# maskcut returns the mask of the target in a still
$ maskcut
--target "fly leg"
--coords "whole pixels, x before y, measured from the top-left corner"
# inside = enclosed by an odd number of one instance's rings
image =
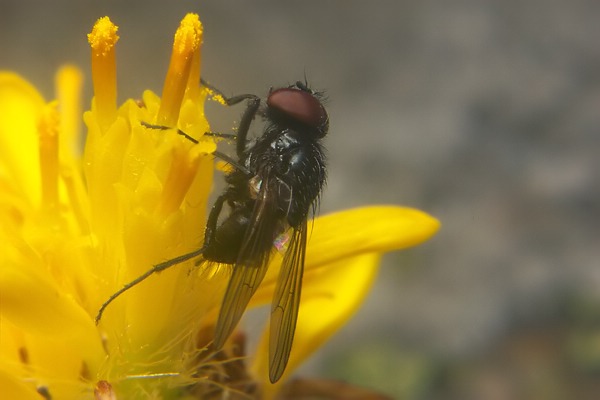
[[[251,175],[250,171],[236,160],[226,154],[216,150],[212,154],[216,157],[222,160],[248,175]],[[165,126],[151,124],[141,121],[141,125],[145,127],[150,129],[163,130],[167,130],[174,129],[177,133],[193,143],[198,145],[199,141],[192,137],[180,129],[173,128]],[[236,139],[238,135],[231,134],[227,134],[215,132],[208,132],[204,134],[206,135],[225,138],[230,139]]]
[[[246,149],[247,136],[252,121],[255,117],[260,106],[260,99],[258,96],[251,94],[245,94],[229,97],[226,96],[220,91],[205,81],[201,80],[202,85],[222,97],[226,104],[229,106],[235,105],[245,100],[248,100],[248,104],[246,109],[242,115],[238,128],[236,139],[236,152],[239,159],[243,159],[244,153]]]
[[[149,270],[132,281],[126,284],[120,289],[109,297],[101,306],[95,318],[95,323],[98,324],[106,308],[117,298],[122,294],[133,287],[142,282],[152,275],[163,271],[173,266],[188,260],[202,255],[206,249],[210,246],[214,239],[218,220],[220,214],[224,203],[227,199],[228,195],[225,193],[217,198],[210,212],[205,230],[205,237],[203,246],[198,249],[155,265]]]

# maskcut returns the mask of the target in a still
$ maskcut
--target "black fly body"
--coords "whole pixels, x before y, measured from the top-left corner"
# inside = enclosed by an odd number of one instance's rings
[[[156,265],[150,270],[115,293],[103,304],[96,318],[98,323],[107,305],[122,293],[153,274],[190,259],[200,257],[200,262],[206,261],[232,265],[232,273],[222,303],[215,331],[213,350],[220,349],[238,324],[251,298],[264,278],[276,239],[287,232],[288,241],[272,302],[270,321],[269,373],[271,382],[279,380],[287,365],[292,345],[298,313],[307,239],[307,222],[318,201],[326,177],[325,160],[321,140],[328,132],[329,121],[320,93],[311,90],[305,83],[298,82],[293,85],[270,91],[264,103],[259,97],[249,94],[225,98],[226,105],[234,105],[247,100],[247,107],[241,118],[235,138],[236,159],[216,151],[215,156],[231,164],[234,168],[225,178],[227,185],[224,191],[216,200],[208,216],[203,246],[197,250]],[[253,141],[247,139],[251,123],[257,114],[264,116],[267,124],[263,134]],[[168,129],[165,127],[143,124],[152,129]],[[178,132],[193,142],[198,142],[183,132]],[[220,218],[226,204],[229,213]],[[220,95],[219,91],[202,82],[209,89]]]

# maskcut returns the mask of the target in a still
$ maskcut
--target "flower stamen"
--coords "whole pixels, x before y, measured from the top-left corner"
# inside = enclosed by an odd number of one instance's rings
[[[199,33],[199,43],[192,55],[192,57],[189,74],[186,86],[185,97],[187,99],[194,99],[199,95],[200,91],[200,83],[201,57],[200,46],[202,43],[202,27],[199,20],[198,21],[199,25],[197,29]],[[195,18],[198,18],[197,14]]]
[[[99,123],[101,127],[102,131],[106,131],[116,118],[117,110],[117,92],[115,50],[115,45],[119,38],[117,34],[118,27],[110,21],[109,17],[101,17],[95,24],[90,34],[88,34],[88,41],[92,49],[92,63],[91,61],[93,85]]]
[[[198,17],[198,15],[189,13],[185,16],[175,34],[172,53],[170,63],[163,88],[162,99],[156,122],[161,125],[170,126],[176,126],[180,110],[185,92],[188,85],[197,87],[198,83],[192,83],[191,79],[199,79],[199,68],[200,60],[199,49],[202,42],[203,29]]]
[[[52,102],[45,106],[42,112],[38,126],[39,138],[39,151],[41,172],[42,206],[51,209],[57,206],[58,202],[58,158],[59,116],[56,102]]]
[[[206,153],[197,146],[190,150],[188,146],[176,146],[173,150],[173,160],[162,192],[162,196],[159,205],[159,212],[163,215],[169,215],[179,209],[197,173],[199,164],[201,159]]]
[[[61,157],[71,154],[80,154],[80,144],[78,141],[81,130],[81,107],[80,102],[83,77],[81,72],[78,68],[69,65],[60,68],[55,78],[57,91],[56,94],[59,106],[60,118],[60,137],[61,149],[66,150],[61,152]]]

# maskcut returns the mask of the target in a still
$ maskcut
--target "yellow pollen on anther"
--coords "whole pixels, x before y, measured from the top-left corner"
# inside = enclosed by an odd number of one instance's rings
[[[103,17],[97,21],[88,37],[89,43],[92,49],[92,77],[94,90],[95,102],[97,109],[98,118],[102,131],[106,131],[116,118],[117,106],[117,92],[115,50],[115,45],[119,38],[117,34],[118,27],[112,23],[108,17]]]
[[[179,209],[196,175],[201,158],[207,154],[200,150],[201,146],[195,146],[190,149],[188,144],[173,147],[173,161],[163,188],[161,200],[159,204],[159,212],[164,215],[169,215]]]
[[[59,127],[60,121],[56,102],[51,102],[43,108],[38,125],[39,139],[39,151],[41,175],[42,206],[48,208],[53,208],[57,206],[58,202],[58,175],[59,171],[58,154],[58,147]]]
[[[109,17],[102,17],[97,20],[90,34],[88,34],[88,41],[96,54],[103,55],[107,55],[113,48],[119,38],[117,34],[118,28],[110,19]]]
[[[176,126],[179,117],[179,113],[184,95],[187,87],[193,85],[191,82],[191,76],[196,76],[199,81],[199,71],[200,58],[199,51],[202,40],[203,29],[197,14],[190,13],[185,16],[175,34],[171,58],[165,81],[163,88],[161,103],[157,119],[158,124],[172,127]],[[198,70],[191,72],[193,68]],[[198,86],[199,82],[194,83]]]

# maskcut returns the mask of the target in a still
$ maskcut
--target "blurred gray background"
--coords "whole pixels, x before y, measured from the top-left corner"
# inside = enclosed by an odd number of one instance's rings
[[[87,34],[98,17],[108,15],[119,26],[118,71],[120,100],[139,96],[146,87],[159,93],[168,63],[173,33],[185,12],[198,12],[204,25],[203,75],[226,94],[252,93],[265,94],[270,86],[285,85],[307,76],[312,87],[327,90],[331,127],[327,142],[329,157],[329,180],[322,202],[321,213],[362,205],[387,203],[414,206],[440,218],[444,227],[433,240],[416,249],[386,256],[378,284],[357,317],[299,372],[303,375],[341,378],[385,392],[396,398],[429,399],[593,398],[600,373],[600,277],[600,168],[597,160],[600,149],[600,2],[590,0],[384,1],[184,1],[0,0],[0,69],[16,70],[52,97],[54,71],[65,62],[77,63],[86,73],[86,99],[91,95]],[[211,110],[216,129],[228,130],[241,110]]]

